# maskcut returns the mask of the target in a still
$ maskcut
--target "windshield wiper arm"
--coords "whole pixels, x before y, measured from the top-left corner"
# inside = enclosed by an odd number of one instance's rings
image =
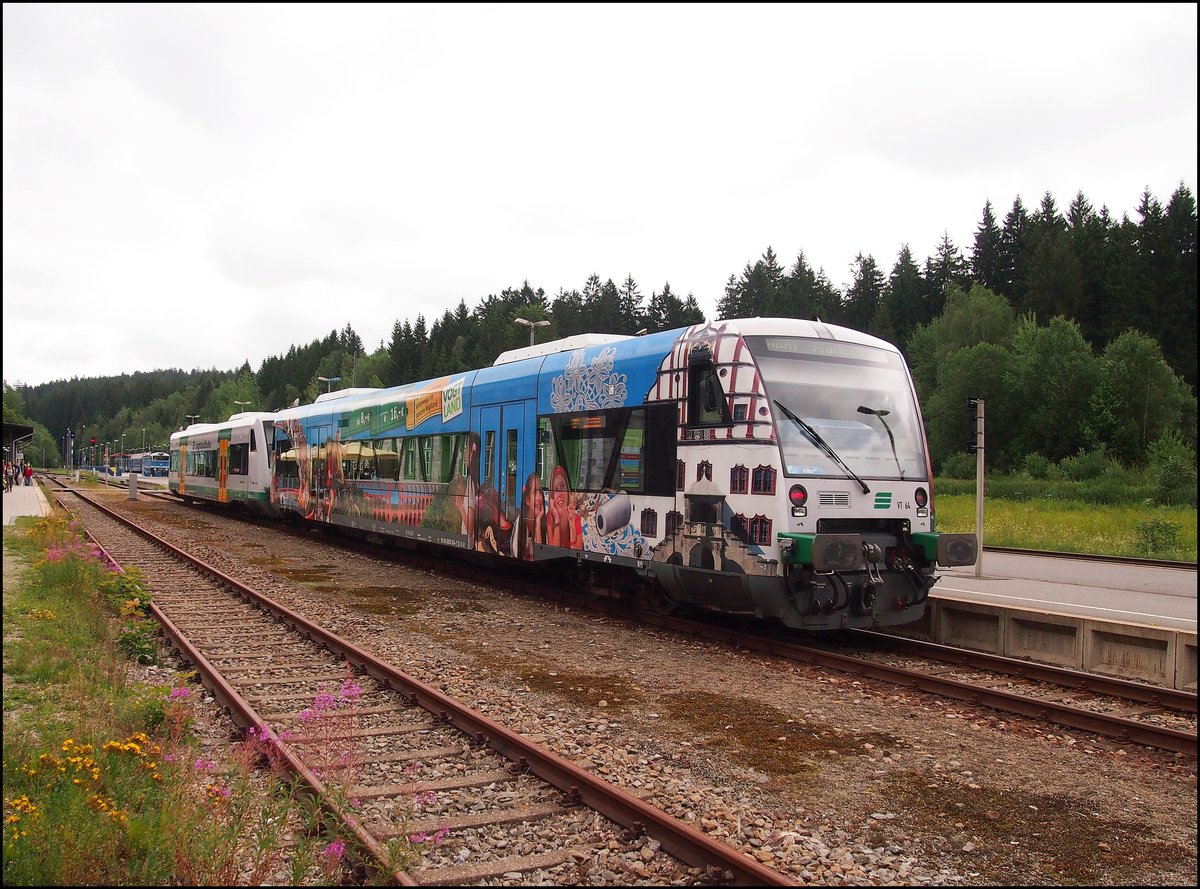
[[[806,434],[815,445],[834,461],[847,475],[859,484],[864,494],[870,493],[870,489],[864,481],[858,477],[823,438],[810,426],[777,400],[773,403]]]
[[[904,479],[904,471],[899,461],[893,433],[884,418],[890,411],[882,409],[874,409],[861,405],[856,410],[861,413],[876,416],[884,427],[888,435],[895,462],[898,468],[901,479]]]

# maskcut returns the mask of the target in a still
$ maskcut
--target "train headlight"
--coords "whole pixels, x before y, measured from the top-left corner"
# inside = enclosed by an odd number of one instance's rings
[[[806,517],[807,513],[806,505],[807,499],[807,490],[802,486],[797,484],[792,486],[789,491],[789,500],[791,504],[791,514],[795,517]]]

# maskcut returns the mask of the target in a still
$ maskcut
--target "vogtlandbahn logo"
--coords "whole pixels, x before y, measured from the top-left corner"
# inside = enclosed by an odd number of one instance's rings
[[[891,492],[877,492],[875,496],[874,509],[885,509],[890,508],[891,504],[892,496]]]

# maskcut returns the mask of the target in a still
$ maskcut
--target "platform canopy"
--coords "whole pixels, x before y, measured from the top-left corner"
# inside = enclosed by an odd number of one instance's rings
[[[13,443],[31,437],[35,431],[33,426],[4,421],[2,435],[3,443],[3,459],[8,460],[14,458]]]

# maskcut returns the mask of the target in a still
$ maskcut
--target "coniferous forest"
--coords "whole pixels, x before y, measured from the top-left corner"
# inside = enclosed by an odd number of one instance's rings
[[[1133,218],[1114,219],[1079,192],[1064,210],[1048,192],[1034,208],[1017,198],[1006,211],[985,202],[971,245],[955,245],[944,235],[933,254],[920,262],[906,243],[892,257],[854,256],[851,283],[842,293],[822,269],[813,269],[802,252],[785,262],[770,248],[728,278],[717,305],[717,317],[776,316],[814,318],[863,330],[900,345],[913,371],[926,422],[936,470],[962,456],[967,437],[966,396],[986,398],[990,468],[1010,471],[1098,455],[1109,461],[1136,467],[1165,450],[1194,465],[1196,429],[1197,209],[1194,195],[1182,183],[1164,204],[1146,191]],[[527,281],[431,318],[397,318],[388,341],[370,353],[350,325],[251,366],[227,370],[168,370],[4,388],[4,420],[35,425],[37,432],[26,452],[47,466],[63,465],[63,435],[71,427],[79,443],[122,441],[126,450],[162,447],[190,415],[212,423],[242,409],[275,409],[314,398],[327,387],[317,377],[341,377],[340,386],[391,386],[491,364],[500,352],[528,344],[528,331],[512,319],[548,320],[539,342],[585,332],[630,334],[668,329],[706,320],[693,294],[679,296],[667,281],[647,292],[628,274],[620,284],[594,273],[581,287],[549,295]]]

